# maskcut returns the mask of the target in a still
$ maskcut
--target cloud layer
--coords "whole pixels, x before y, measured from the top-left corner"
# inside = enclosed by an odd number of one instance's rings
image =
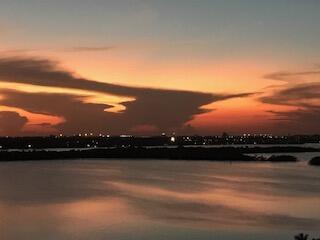
[[[58,67],[57,63],[44,59],[11,57],[0,59],[0,81],[12,83],[26,84],[34,86],[51,87],[65,89],[67,93],[30,93],[12,90],[1,89],[2,100],[0,100],[1,105],[6,106],[20,108],[30,112],[62,117],[65,121],[54,127],[58,130],[70,134],[85,131],[97,132],[106,131],[113,133],[127,132],[131,129],[141,129],[141,126],[149,126],[145,129],[164,131],[179,130],[183,128],[185,123],[192,119],[194,115],[200,114],[209,110],[200,109],[203,106],[218,101],[236,97],[245,97],[251,94],[220,95],[207,93],[174,90],[170,90],[132,87],[118,85],[95,81],[88,79],[77,77],[72,73]],[[120,113],[114,113],[106,112],[105,110],[112,107],[107,103],[103,104],[91,103],[85,103],[85,96],[72,94],[68,93],[68,89],[87,91],[93,96],[97,93],[101,94],[112,95],[123,97],[132,97],[134,101],[120,103],[127,109]]]
[[[261,102],[268,104],[291,107],[295,109],[289,111],[269,111],[275,115],[274,119],[280,121],[279,124],[283,130],[292,133],[320,133],[320,128],[319,124],[320,116],[320,71],[304,71],[300,72],[280,72],[267,75],[266,78],[287,82],[286,84],[277,89],[270,95],[260,98]]]
[[[27,123],[27,118],[25,117],[20,116],[18,113],[14,112],[7,111],[4,111],[0,112],[0,135],[13,135],[18,132],[22,130],[23,126]]]

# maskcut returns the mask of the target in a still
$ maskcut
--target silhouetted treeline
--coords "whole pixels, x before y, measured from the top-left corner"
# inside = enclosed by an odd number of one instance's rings
[[[57,159],[98,158],[131,159],[161,159],[184,160],[219,160],[248,161],[254,161],[255,157],[248,156],[243,154],[238,150],[234,149],[214,149],[192,148],[154,148],[132,147],[130,148],[119,148],[101,149],[79,150],[55,151],[4,151],[0,152],[0,160],[4,161],[7,160],[42,160]]]
[[[282,146],[279,146],[275,147],[251,147],[253,148],[245,147],[235,147],[238,149],[243,153],[248,153],[246,154],[253,153],[251,154],[258,153],[292,153],[311,152],[320,152],[320,149],[318,148],[306,147],[298,147]]]
[[[274,155],[270,157],[267,160],[267,161],[272,162],[296,162],[299,160],[296,157],[288,155],[284,155],[276,156]]]
[[[297,159],[290,156],[271,156],[270,158],[266,158],[259,156],[250,156],[243,153],[241,149],[233,148],[204,148],[198,147],[196,148],[192,147],[160,148],[131,147],[129,148],[117,148],[101,149],[79,150],[53,151],[42,150],[34,151],[0,151],[0,161],[13,161],[36,160],[69,159],[156,159],[179,160],[192,160],[227,161],[259,161],[282,162],[288,162],[297,161]]]

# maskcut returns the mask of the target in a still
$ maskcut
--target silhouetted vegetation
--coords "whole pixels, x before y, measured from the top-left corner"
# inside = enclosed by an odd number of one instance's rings
[[[315,157],[313,158],[309,161],[309,164],[315,166],[320,166],[320,157]]]
[[[308,240],[309,238],[309,234],[300,233],[295,236],[294,237],[295,240]],[[312,240],[320,240],[320,236],[319,238],[312,238]]]
[[[297,235],[293,238],[296,240],[308,240],[309,236],[308,234],[301,233]]]
[[[67,150],[63,151],[43,150],[13,151],[0,151],[0,161],[38,160],[65,159],[144,159],[156,159],[179,160],[189,160],[198,161],[202,160],[215,161],[257,161],[280,162],[294,162],[298,160],[294,157],[290,156],[273,156],[269,158],[258,156],[250,156],[243,153],[241,148],[213,148],[191,147],[160,148],[130,147],[128,148],[124,147],[120,147],[118,148],[107,148],[109,149],[102,148],[83,150]]]
[[[242,153],[294,153],[313,152],[320,152],[320,149],[316,148],[304,147],[299,147],[281,146],[278,146],[274,147],[251,147],[253,148],[245,147],[240,147]]]
[[[174,148],[154,148],[133,147],[129,148],[118,148],[102,149],[80,150],[56,151],[4,151],[0,152],[0,160],[4,161],[25,160],[39,160],[62,159],[100,158],[101,159],[157,159],[180,160],[201,160],[224,161],[257,161],[256,157],[244,155],[237,149],[231,149],[223,148],[219,149],[209,148],[186,148],[182,147]]]
[[[284,155],[276,156],[274,155],[270,157],[266,160],[272,162],[296,162],[299,160],[296,157],[288,155]]]

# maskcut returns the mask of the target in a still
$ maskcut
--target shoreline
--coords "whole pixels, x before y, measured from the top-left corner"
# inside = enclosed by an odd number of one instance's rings
[[[0,162],[17,161],[30,161],[53,160],[87,159],[97,159],[132,160],[148,160],[152,159],[157,160],[174,160],[197,161],[208,161],[255,162],[294,162],[298,161],[287,154],[294,153],[318,152],[320,156],[320,149],[314,148],[292,147],[255,147],[253,148],[237,147],[205,148],[201,147],[184,147],[171,148],[153,148],[139,147],[121,148],[123,147],[104,149],[106,148],[100,148],[84,150],[71,149],[66,151],[46,150],[30,150],[24,151],[23,149],[16,151],[8,151],[4,150],[0,151]],[[283,157],[267,158],[257,155],[252,157],[252,154],[266,154],[264,153],[270,154],[275,153],[279,154],[283,153]]]

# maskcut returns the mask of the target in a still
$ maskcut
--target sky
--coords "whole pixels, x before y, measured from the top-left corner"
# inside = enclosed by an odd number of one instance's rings
[[[250,133],[273,134],[320,134],[320,40],[320,0],[145,0],[0,0],[0,135],[4,136],[94,133],[114,134],[157,135],[163,132],[169,133],[210,135],[225,132],[236,134]]]

